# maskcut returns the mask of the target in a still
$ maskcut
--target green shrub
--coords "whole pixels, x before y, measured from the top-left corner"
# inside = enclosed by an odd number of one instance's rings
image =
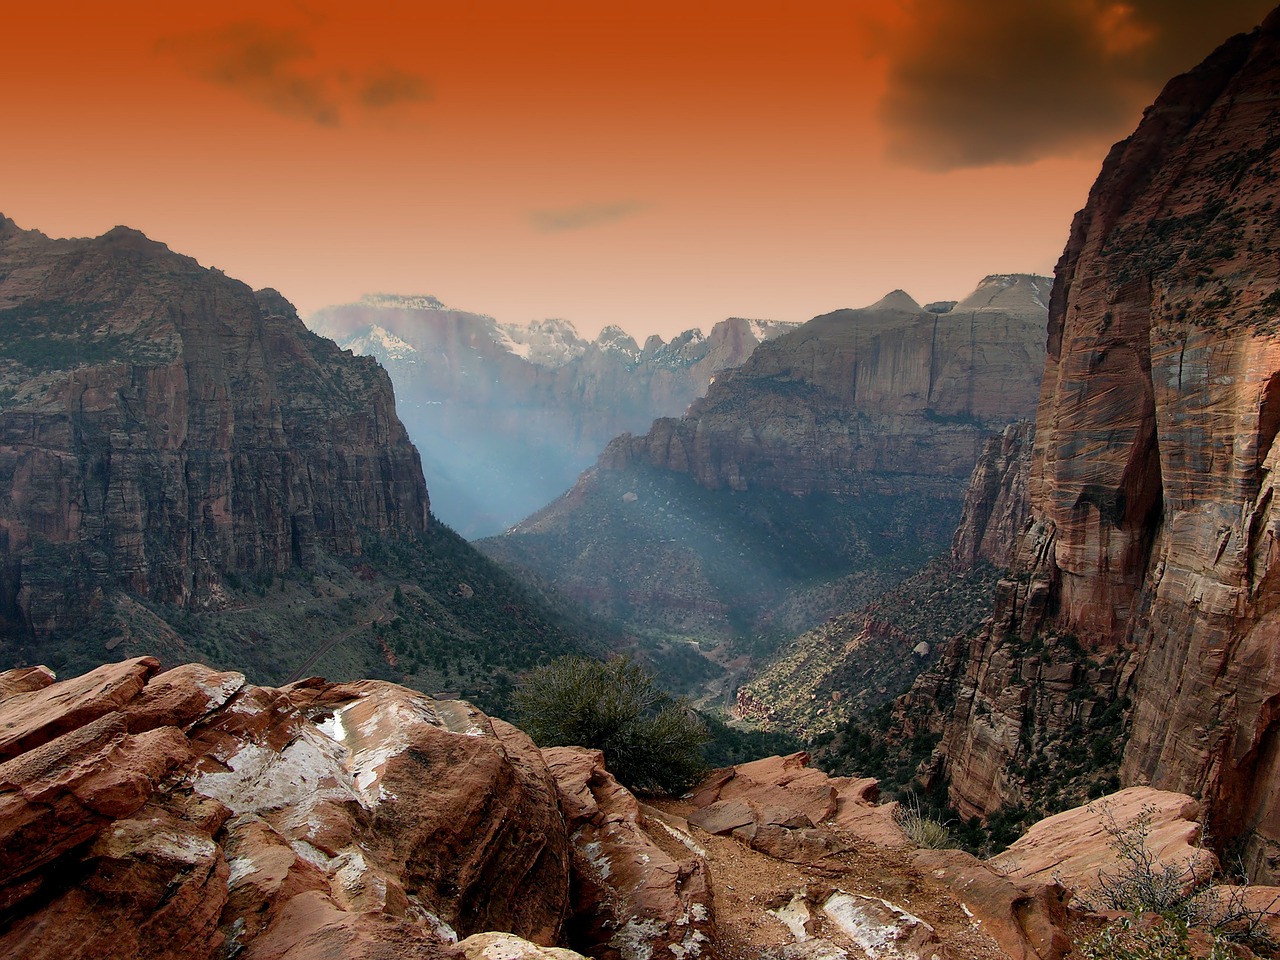
[[[653,677],[630,658],[618,656],[605,662],[583,657],[563,657],[526,675],[515,692],[514,701],[521,725],[540,746],[579,746],[603,750],[607,767],[627,788],[644,793],[677,793],[695,783],[705,770],[700,747],[709,738],[705,728],[682,699],[674,699],[656,687]]]
[[[1185,861],[1162,862],[1148,845],[1155,809],[1145,806],[1133,822],[1121,826],[1104,800],[1099,805],[1110,844],[1120,863],[1115,870],[1099,870],[1095,889],[1077,897],[1077,905],[1090,912],[1125,911],[1133,916],[1108,925],[1080,945],[1086,960],[1179,960],[1204,955],[1191,950],[1188,931],[1199,930],[1214,944],[1208,960],[1225,960],[1235,955],[1225,946],[1229,940],[1242,941],[1256,945],[1267,943],[1262,911],[1247,904],[1247,881],[1225,893],[1214,886],[1214,858],[1199,848]]]

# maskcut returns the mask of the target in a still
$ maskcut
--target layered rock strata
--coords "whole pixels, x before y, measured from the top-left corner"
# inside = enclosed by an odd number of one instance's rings
[[[259,576],[309,564],[318,550],[341,556],[360,554],[363,536],[426,529],[428,500],[418,456],[396,414],[390,381],[373,360],[354,358],[306,330],[290,305],[274,291],[258,292],[122,226],[94,240],[53,240],[0,217],[0,620],[7,630],[38,633],[78,627],[101,610],[104,594],[120,591],[161,602],[199,607],[215,602],[225,574]]]
[[[881,493],[959,497],[988,435],[1035,406],[1043,338],[1040,327],[1049,288],[1045,278],[1018,275],[987,277],[973,294],[944,314],[924,310],[900,290],[869,307],[826,314],[756,350],[742,366],[720,377],[684,418],[658,420],[645,436],[619,438],[601,455],[600,468],[618,470],[635,461],[691,475],[702,487],[741,490],[760,485],[799,495]]]
[[[965,813],[986,812],[1026,796],[1026,768],[1046,727],[1068,730],[1086,704],[1132,699],[1131,724],[1120,773],[1124,783],[1144,782],[1203,798],[1217,839],[1243,838],[1254,873],[1275,877],[1280,865],[1280,653],[1276,625],[1274,481],[1280,411],[1280,229],[1275,169],[1280,129],[1280,13],[1273,13],[1258,30],[1229,40],[1198,68],[1170,82],[1133,135],[1112,149],[1059,262],[1050,308],[1048,353],[1029,484],[1031,527],[1020,543],[1018,576],[1004,584],[993,629],[956,659],[956,713],[946,725],[941,751],[952,780],[952,798]],[[1045,663],[1034,646],[1054,635],[1078,647],[1072,662]]]

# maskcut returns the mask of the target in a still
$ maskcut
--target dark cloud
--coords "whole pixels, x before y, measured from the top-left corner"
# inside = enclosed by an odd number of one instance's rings
[[[366,79],[361,85],[358,92],[360,102],[369,108],[380,109],[403,103],[423,102],[431,99],[430,87],[422,77],[392,67]]]
[[[346,104],[377,110],[430,99],[429,85],[423,77],[388,66],[367,75],[354,77],[339,67],[322,66],[302,31],[250,22],[240,22],[216,29],[166,38],[157,45],[160,53],[175,57],[187,72],[201,79],[231,89],[282,114],[308,120],[324,126],[338,126]]]
[[[176,55],[189,72],[202,79],[232,89],[281,113],[310,120],[323,125],[336,125],[339,121],[339,107],[330,78],[304,69],[315,53],[298,32],[249,22],[241,22],[218,29],[161,40],[160,51]]]
[[[649,205],[630,201],[619,201],[610,203],[594,203],[556,210],[535,211],[529,215],[530,222],[537,231],[547,233],[587,228],[618,220],[635,214],[647,209]]]
[[[1009,163],[1015,164],[1092,149],[1126,135],[1146,105],[1170,77],[1193,66],[1228,35],[1252,28],[1264,17],[1275,0],[1134,0],[1125,4],[1108,0],[912,0],[911,26],[888,39],[889,83],[881,104],[881,117],[888,132],[890,154],[913,166],[941,170]]]

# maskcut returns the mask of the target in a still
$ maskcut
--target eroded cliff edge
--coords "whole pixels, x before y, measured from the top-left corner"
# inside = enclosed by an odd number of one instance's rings
[[[395,412],[391,382],[373,360],[353,357],[305,329],[291,305],[272,290],[258,292],[124,227],[94,239],[54,240],[0,217],[0,624],[11,637],[71,628],[95,615],[111,591],[193,607],[212,602],[226,574],[263,575],[306,564],[316,549],[341,557],[360,553],[362,535],[426,529],[428,499],[419,459]]]
[[[1050,306],[1048,351],[1029,482],[1031,521],[1017,549],[1015,574],[1002,585],[995,619],[980,638],[958,642],[944,665],[955,701],[936,757],[950,777],[952,801],[966,816],[1024,800],[1038,760],[1051,775],[1064,742],[1113,705],[1133,702],[1119,778],[1201,796],[1218,839],[1242,838],[1253,871],[1273,878],[1280,869],[1280,665],[1274,480],[1280,409],[1280,188],[1280,13],[1273,13],[1257,31],[1228,41],[1199,67],[1171,81],[1132,137],[1112,149],[1059,263]],[[902,709],[917,718],[941,687],[937,674],[921,681]]]

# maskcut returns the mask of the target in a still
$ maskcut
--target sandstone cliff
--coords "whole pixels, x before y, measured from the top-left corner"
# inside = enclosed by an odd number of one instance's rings
[[[945,725],[940,755],[951,777],[952,798],[966,816],[1026,798],[1029,785],[1055,769],[1061,754],[1108,704],[1134,704],[1120,778],[1202,796],[1218,840],[1245,839],[1250,863],[1259,874],[1276,876],[1280,853],[1280,657],[1276,621],[1275,435],[1280,424],[1280,190],[1275,173],[1280,137],[1280,11],[1250,35],[1233,38],[1192,72],[1171,81],[1132,137],[1114,147],[1072,231],[1058,270],[1050,307],[1048,352],[1029,483],[1032,525],[1021,541],[1017,574],[1002,586],[993,627],[953,659],[955,714]],[[938,685],[931,679],[910,698],[917,708]]]
[[[681,414],[721,371],[738,365],[763,341],[797,325],[735,318],[716,323],[707,335],[691,329],[666,342],[654,335],[641,346],[618,327],[606,327],[594,341],[587,341],[565,320],[544,320],[525,326],[499,323],[491,317],[448,308],[432,297],[366,296],[360,303],[326,308],[307,318],[308,325],[357,353],[377,357],[395,382],[401,416],[422,453],[436,515],[470,538],[500,532],[562,493],[616,435],[646,429],[655,418]]]
[[[96,239],[53,240],[0,219],[0,666],[38,662],[75,670],[144,653],[172,663],[199,658],[276,682],[322,668],[333,675],[393,677],[423,689],[458,691],[500,710],[515,673],[545,658],[591,646],[581,625],[482,557],[431,517],[419,457],[396,415],[390,380],[373,359],[353,356],[307,330],[280,294],[250,288],[123,227]]]
[[[424,530],[429,503],[416,453],[396,415],[390,383],[374,362],[345,357],[333,344],[306,331],[290,305],[271,290],[256,296],[248,287],[123,227],[96,239],[56,241],[0,218],[0,532],[5,560],[0,576],[0,614],[11,629],[47,631],[81,623],[104,588],[191,606],[206,604],[224,572],[254,575],[309,563],[317,549],[342,556],[360,553],[362,535]]]
[[[1032,422],[1022,421],[1008,426],[1003,433],[988,440],[970,478],[960,522],[952,542],[952,558],[966,568],[984,561],[1002,569],[1012,567],[1017,544],[1029,521],[1030,505],[1027,487],[1031,465],[1034,430]]]

